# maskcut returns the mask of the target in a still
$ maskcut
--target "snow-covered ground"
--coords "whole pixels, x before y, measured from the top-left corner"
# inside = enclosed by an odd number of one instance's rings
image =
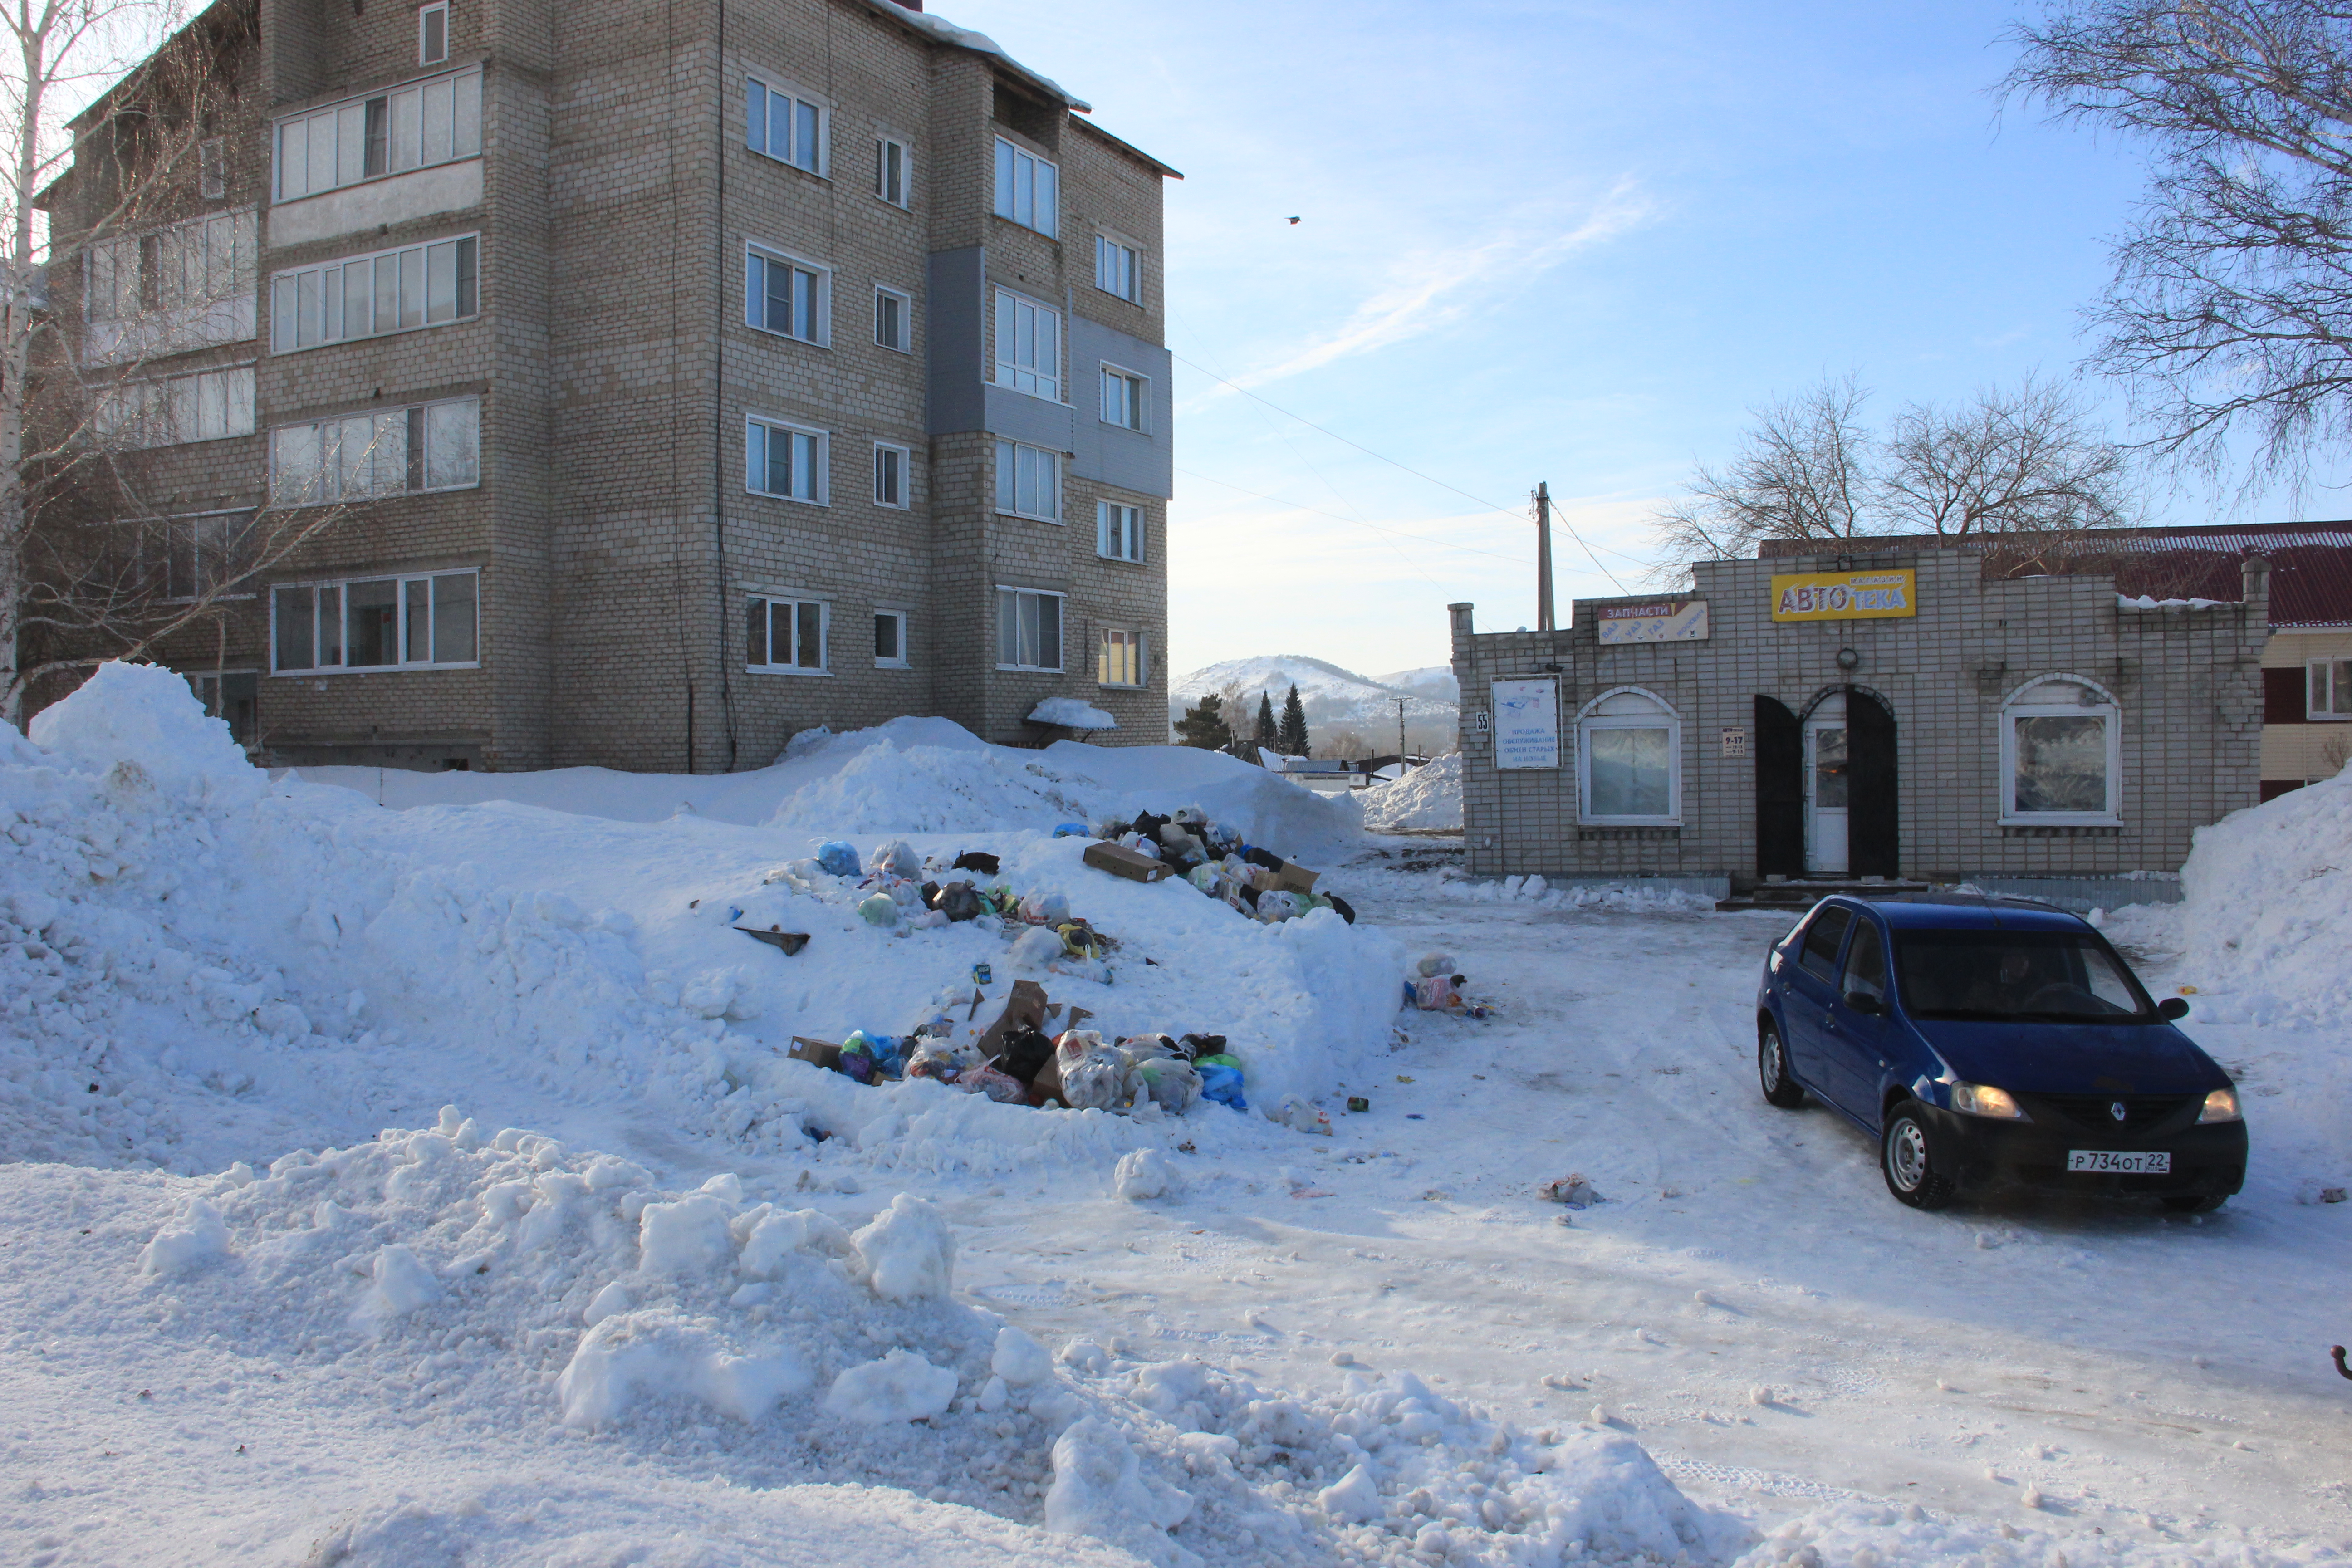
[[[2352,1033],[2331,1016],[2328,926],[2352,853],[2352,783],[2307,790],[2211,831],[2183,910],[2125,910],[2108,923],[2164,989],[2195,986],[2190,1030],[2241,1077],[2255,1145],[2248,1191],[2213,1216],[2019,1202],[1917,1215],[1885,1196],[1866,1142],[1822,1110],[1777,1112],[1754,1093],[1749,1001],[1772,920],[1668,900],[1465,879],[1444,840],[1360,837],[1353,807],[1200,752],[1001,751],[924,724],[803,742],[774,770],[721,779],[341,773],[270,784],[239,768],[168,676],[116,670],[0,758],[0,1545],[25,1563],[2258,1563],[2343,1562],[2352,1532],[2352,1402],[2325,1356],[2352,1325],[2352,1205],[2315,1201],[2345,1182]],[[1333,1113],[1328,1139],[1209,1104],[1160,1120],[1000,1106],[924,1081],[868,1089],[780,1058],[791,1036],[903,1030],[986,960],[1012,977],[1007,941],[971,926],[887,933],[858,919],[847,887],[782,871],[824,838],[996,853],[1022,891],[1059,892],[1121,940],[1114,981],[1024,970],[1104,1029],[1226,1032],[1265,1091],[1315,1097]],[[1359,911],[1260,926],[1183,887],[1129,884],[1084,868],[1054,825],[1192,802],[1323,870]],[[1452,953],[1488,1018],[1391,1011],[1403,966],[1433,949]],[[724,928],[789,921],[814,940],[793,959]],[[1537,1190],[1574,1172],[1604,1201],[1571,1211]]]

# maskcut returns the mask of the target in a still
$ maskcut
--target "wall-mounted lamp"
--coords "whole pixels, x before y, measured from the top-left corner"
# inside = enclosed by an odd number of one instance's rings
[[[1836,654],[1835,662],[1842,670],[1850,672],[1856,668],[1860,662],[1860,657],[1857,651],[1851,647],[1843,647]]]

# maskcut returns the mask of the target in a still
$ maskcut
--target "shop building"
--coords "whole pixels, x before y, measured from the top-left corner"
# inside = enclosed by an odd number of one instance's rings
[[[1032,743],[1062,733],[1032,714],[1108,712],[1108,742],[1165,741],[1166,503],[1173,482],[1170,357],[1163,342],[1161,184],[1176,172],[1094,123],[1083,103],[980,37],[892,0],[400,0],[375,5],[215,0],[168,47],[198,51],[216,88],[195,160],[125,223],[116,198],[142,173],[89,150],[44,195],[53,231],[91,242],[51,279],[54,309],[97,418],[138,500],[82,521],[120,530],[142,583],[231,581],[259,532],[301,511],[338,516],[209,624],[157,649],[269,761],[510,768],[581,764],[703,772],[766,764],[795,731],[940,713],[994,741]],[[81,133],[149,112],[137,72],[77,119]]]
[[[2261,796],[2273,568],[2261,542],[2219,542],[2194,560],[2196,586],[2213,588],[2216,552],[2227,551],[2228,595],[2138,592],[2190,566],[2161,551],[2039,562],[1918,540],[1876,540],[1832,552],[1698,563],[1689,594],[1577,601],[1566,630],[1477,633],[1470,604],[1451,605],[1454,668],[1461,683],[1467,866],[1477,876],[1535,874],[1567,882],[1656,879],[1724,898],[1781,883],[1915,880],[2085,893],[2083,903],[2171,897],[2194,829]]]

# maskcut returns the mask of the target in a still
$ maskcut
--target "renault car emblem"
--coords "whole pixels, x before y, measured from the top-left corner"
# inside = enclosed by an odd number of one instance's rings
[[[2109,1110],[2112,1119],[2119,1123],[2127,1119],[2127,1109],[2124,1102],[2117,1100],[2111,1103]]]

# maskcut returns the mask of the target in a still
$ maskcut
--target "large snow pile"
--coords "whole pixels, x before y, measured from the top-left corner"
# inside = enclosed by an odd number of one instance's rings
[[[2352,1011],[2352,771],[2197,829],[2191,854],[2182,868],[2181,934],[2202,988],[2221,993],[2195,1004],[2199,1011],[2221,1021],[2262,1023],[2292,1019],[2339,1022]]]
[[[1462,762],[1459,752],[1447,752],[1394,780],[1367,788],[1359,798],[1367,832],[1460,831],[1463,826]]]
[[[489,1133],[446,1108],[432,1130],[384,1131],[370,1143],[158,1186],[20,1181],[14,1206],[27,1225],[103,1226],[78,1333],[105,1329],[226,1352],[289,1383],[284,1394],[322,1406],[382,1405],[394,1423],[432,1422],[409,1442],[421,1460],[472,1432],[528,1468],[583,1431],[678,1477],[723,1476],[730,1488],[763,1489],[823,1479],[904,1489],[1068,1536],[1094,1537],[1153,1563],[1523,1563],[1712,1556],[1737,1531],[1694,1510],[1630,1437],[1593,1428],[1530,1437],[1435,1393],[1412,1374],[1355,1375],[1328,1398],[1283,1397],[1196,1361],[1141,1362],[1082,1339],[1051,1352],[1015,1325],[952,1299],[955,1237],[936,1209],[902,1194],[854,1233],[822,1213],[723,1174],[688,1193],[661,1190],[641,1168],[513,1129]]]
[[[1030,827],[919,840],[942,864],[964,847],[997,853],[1010,887],[1061,898],[1121,942],[1114,973],[1037,971],[977,921],[934,931],[882,930],[860,918],[853,882],[797,885],[772,875],[817,836],[708,823],[691,813],[640,826],[504,804],[388,813],[347,790],[266,781],[167,671],[112,665],[36,724],[40,747],[14,743],[0,770],[0,1156],[200,1171],[298,1142],[345,1138],[491,1085],[508,1120],[553,1103],[608,1106],[693,1133],[807,1156],[816,1137],[837,1138],[869,1165],[991,1171],[1063,1161],[1100,1171],[1138,1148],[1272,1134],[1216,1105],[1169,1127],[1099,1114],[1038,1113],[919,1081],[870,1089],[787,1058],[794,1036],[902,1035],[951,992],[966,998],[976,963],[1002,970],[988,1015],[951,1014],[969,1031],[987,1024],[1013,974],[1034,974],[1109,1037],[1149,1031],[1223,1033],[1244,1062],[1254,1105],[1326,1093],[1355,1057],[1387,1043],[1401,955],[1384,933],[1324,912],[1263,925],[1176,882],[1143,887],[1084,867],[1084,840]],[[895,826],[942,802],[983,823],[1025,790],[1045,816],[1138,794],[1150,761],[1071,747],[1117,765],[1079,801],[1058,799],[1072,775],[968,736],[952,747],[841,736],[807,748],[829,759],[785,805],[814,815],[816,797]],[[1242,805],[1264,795],[1259,825],[1329,823],[1314,796],[1244,763],[1181,752],[1162,798],[1224,784]],[[810,947],[791,960],[740,935],[739,924],[810,932]]]

